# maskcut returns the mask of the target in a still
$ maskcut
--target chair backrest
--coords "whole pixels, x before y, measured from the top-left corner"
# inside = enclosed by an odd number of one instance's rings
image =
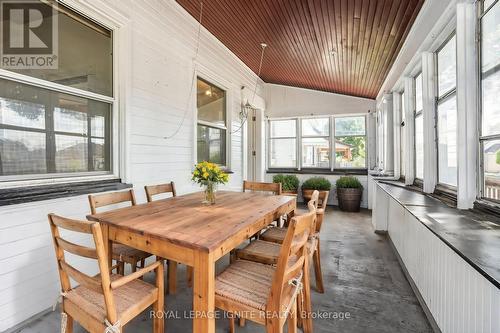
[[[172,197],[176,197],[176,194],[175,185],[173,181],[172,182],[164,184],[145,186],[145,190],[148,202],[152,202],[153,200],[153,196],[156,195],[166,193],[172,193]]]
[[[273,279],[272,286],[272,290],[267,303],[267,311],[280,314],[289,309],[294,286],[289,282],[299,276],[303,271],[308,253],[307,243],[316,213],[317,212],[313,211],[303,215],[293,217],[287,229],[286,235],[281,247],[280,253]]]
[[[316,223],[315,227],[316,233],[319,233],[321,230],[325,212],[326,211],[327,203],[329,195],[329,191],[323,191],[319,193],[319,203],[318,207]]]
[[[125,202],[130,202],[132,206],[136,206],[136,202],[135,195],[133,189],[129,189],[131,190],[108,193],[97,195],[88,195],[92,215],[97,213],[96,209],[102,207]]]
[[[319,201],[319,192],[318,190],[314,190],[309,201],[308,202],[308,208],[309,212],[314,212],[315,214],[313,223],[311,227],[311,233],[314,233],[316,229],[317,218],[317,214]]]
[[[243,181],[243,192],[250,191],[271,192],[276,195],[281,195],[282,193],[282,188],[281,183],[272,183],[256,182],[246,181],[247,180]]]
[[[71,289],[70,278],[76,281],[79,285],[104,295],[108,320],[113,323],[117,321],[117,315],[113,295],[111,291],[110,269],[109,267],[100,225],[96,222],[82,221],[64,218],[50,213],[48,217],[53,239],[60,278],[62,292],[67,294]],[[75,268],[66,262],[65,255],[65,251],[78,256],[97,260],[100,272],[99,278],[89,276]],[[92,235],[95,247],[95,249],[70,242],[61,237],[59,230],[60,228],[74,232],[88,234]]]

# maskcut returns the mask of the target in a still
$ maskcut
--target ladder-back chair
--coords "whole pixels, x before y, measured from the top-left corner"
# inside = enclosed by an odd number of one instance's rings
[[[215,306],[231,314],[230,329],[234,333],[234,316],[250,320],[265,326],[267,332],[283,332],[283,326],[288,318],[288,333],[297,332],[297,297],[302,291],[302,285],[308,284],[307,275],[303,271],[307,269],[308,255],[307,243],[316,213],[312,212],[306,215],[294,217],[291,221],[277,261],[276,266],[244,260],[237,260],[227,268],[216,278],[215,287]],[[304,297],[307,311],[310,311],[310,296],[304,287]]]
[[[164,309],[163,263],[158,261],[127,276],[110,274],[111,268],[109,267],[100,225],[96,222],[81,221],[64,218],[53,214],[48,214],[49,222],[53,238],[61,285],[62,302],[61,315],[62,332],[73,333],[73,321],[76,321],[88,331],[93,333],[110,332],[122,332],[122,327],[150,306],[158,314]],[[65,256],[66,252],[83,257],[97,260],[100,274],[92,277],[80,271],[68,263]],[[88,234],[92,236],[95,248],[75,244],[63,238],[58,229],[68,230],[74,232]],[[162,315],[155,315],[153,321],[153,333],[164,333],[164,323]],[[156,284],[152,285],[138,279],[147,273],[156,271]],[[70,278],[77,282],[79,286],[71,287]]]
[[[118,243],[114,242],[112,250],[113,259],[119,263],[118,268],[118,272],[123,275],[124,273],[124,263],[127,263],[131,265],[132,272],[136,271],[138,267],[143,268],[145,267],[145,260],[152,255],[146,252]],[[131,188],[130,190],[88,196],[91,212],[93,214],[97,214],[97,208],[100,208],[112,205],[124,203],[128,203],[132,206],[136,206],[136,201],[134,192]]]
[[[172,180],[172,182],[164,184],[163,184],[144,186],[148,202],[152,202],[153,200],[153,196],[161,194],[171,193],[172,197],[176,197],[176,191],[174,182]]]

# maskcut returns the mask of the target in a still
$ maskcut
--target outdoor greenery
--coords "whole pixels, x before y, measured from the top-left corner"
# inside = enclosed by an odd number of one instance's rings
[[[299,180],[297,176],[293,175],[288,175],[278,174],[273,176],[273,182],[276,183],[281,183],[282,185],[282,190],[285,191],[290,192],[296,192],[299,186]]]
[[[325,191],[329,191],[331,188],[331,182],[325,178],[321,177],[314,177],[307,179],[302,185],[302,189],[312,190]]]
[[[496,156],[496,163],[499,164],[500,164],[500,151],[497,151]]]
[[[339,188],[358,188],[362,189],[363,187],[359,180],[355,177],[351,176],[343,176],[345,177],[340,177],[336,182],[336,187]]]

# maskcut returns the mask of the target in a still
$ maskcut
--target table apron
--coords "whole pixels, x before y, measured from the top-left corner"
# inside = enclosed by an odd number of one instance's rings
[[[140,234],[113,226],[109,226],[109,239],[114,242],[116,242],[144,251],[166,259],[173,260],[190,266],[194,266],[194,249],[188,248],[149,236]]]

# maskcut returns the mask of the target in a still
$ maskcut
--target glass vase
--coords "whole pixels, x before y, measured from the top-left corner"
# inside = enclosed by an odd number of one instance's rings
[[[216,183],[210,182],[210,181],[205,184],[205,189],[204,194],[205,192],[205,198],[203,202],[203,203],[208,205],[212,205],[216,203]]]

